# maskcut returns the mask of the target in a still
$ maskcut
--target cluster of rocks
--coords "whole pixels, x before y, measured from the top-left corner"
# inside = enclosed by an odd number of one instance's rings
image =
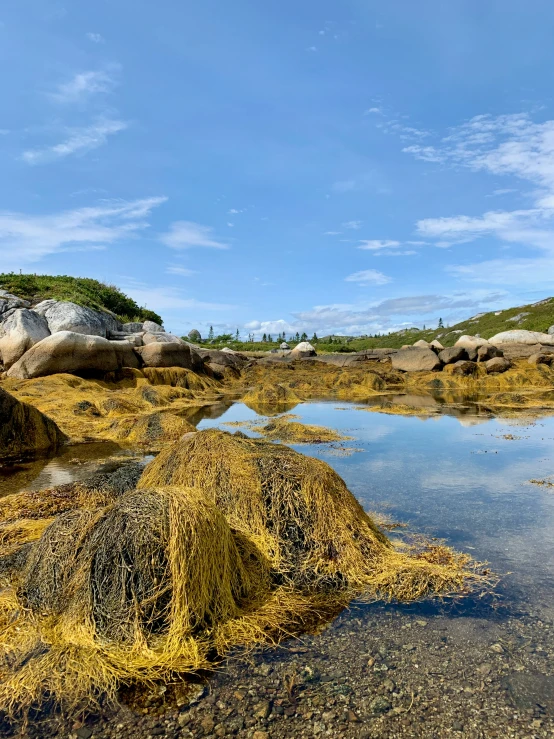
[[[470,376],[477,373],[479,364],[484,366],[487,374],[495,374],[507,371],[512,365],[512,359],[527,358],[530,364],[551,364],[554,360],[554,334],[520,330],[501,332],[489,340],[476,336],[462,335],[452,347],[445,348],[436,340],[429,342],[420,339],[411,346],[405,346],[390,355],[393,368],[403,371],[434,371],[444,369],[455,375]]]
[[[223,352],[199,352],[194,346],[175,335],[165,331],[161,325],[151,321],[122,324],[112,313],[98,311],[70,302],[46,300],[31,308],[30,303],[7,293],[0,293],[0,359],[8,376],[19,379],[27,379],[62,372],[112,372],[122,367],[138,368],[145,367],[178,367],[202,372],[212,361],[211,353],[217,355],[213,360],[215,371],[222,366],[245,364],[247,359],[235,354],[232,360]]]

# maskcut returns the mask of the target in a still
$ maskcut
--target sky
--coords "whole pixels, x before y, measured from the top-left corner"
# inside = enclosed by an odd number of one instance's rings
[[[182,335],[193,329],[260,335],[265,332],[371,334],[412,326],[451,324],[477,313],[537,301],[554,293],[554,4],[545,0],[490,2],[479,0],[395,0],[214,1],[166,0],[3,0],[0,13],[0,270],[92,277],[113,284],[162,316],[167,329]]]

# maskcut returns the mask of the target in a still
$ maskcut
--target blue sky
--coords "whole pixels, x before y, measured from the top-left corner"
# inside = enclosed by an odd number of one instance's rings
[[[250,2],[110,0],[4,0],[0,9],[0,270],[96,277],[116,285],[164,316],[166,328],[181,333],[213,324],[216,331],[266,332],[371,333],[444,320],[450,323],[482,311],[538,300],[554,293],[554,5],[545,1],[486,3],[475,1],[374,2],[367,0]]]

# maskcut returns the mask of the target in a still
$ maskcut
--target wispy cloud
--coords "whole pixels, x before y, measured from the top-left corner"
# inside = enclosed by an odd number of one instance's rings
[[[177,288],[165,286],[151,286],[144,283],[132,280],[122,283],[122,289],[133,298],[141,305],[148,307],[161,312],[175,310],[179,311],[185,309],[196,309],[204,311],[228,311],[237,307],[235,305],[222,303],[201,301],[193,298],[183,296],[181,290]]]
[[[375,251],[399,247],[401,244],[401,242],[393,240],[363,240],[357,248],[364,250],[370,250]]]
[[[339,235],[343,232],[335,231],[327,231],[322,234],[324,235],[331,236],[338,235]]]
[[[185,277],[189,277],[197,274],[197,271],[186,268],[179,265],[169,265],[166,269],[166,273],[171,274],[177,275]]]
[[[98,33],[88,32],[86,35],[87,39],[96,44],[101,44],[105,43],[105,39],[102,36],[102,35]]]
[[[22,159],[28,164],[33,165],[46,163],[75,154],[82,154],[99,147],[105,144],[110,136],[124,130],[129,126],[126,122],[119,120],[100,119],[88,127],[70,130],[68,138],[55,145],[39,149],[32,149],[23,152]]]
[[[363,286],[368,285],[384,285],[391,282],[391,278],[376,270],[370,269],[357,272],[350,275],[345,278],[345,281],[351,282],[355,282]]]
[[[246,208],[242,209],[231,208],[226,212],[230,215],[234,215],[242,213],[246,211]]]
[[[152,197],[133,201],[106,201],[99,205],[66,211],[55,214],[41,216],[10,212],[0,212],[0,263],[4,270],[19,268],[26,264],[36,262],[51,254],[69,250],[97,250],[125,238],[131,238],[149,227],[148,219],[153,209],[165,202],[166,197]]]
[[[169,247],[178,250],[196,247],[203,247],[221,249],[228,249],[229,245],[213,238],[213,228],[189,221],[178,221],[171,224],[169,231],[160,236],[160,241]]]
[[[352,221],[343,222],[342,225],[345,228],[354,230],[358,230],[362,227],[363,223],[361,220],[350,220]]]
[[[116,75],[120,67],[113,65],[108,69],[80,72],[76,74],[69,80],[60,84],[54,92],[50,93],[50,97],[57,102],[62,103],[74,103],[98,94],[105,94],[111,92],[117,83]]]

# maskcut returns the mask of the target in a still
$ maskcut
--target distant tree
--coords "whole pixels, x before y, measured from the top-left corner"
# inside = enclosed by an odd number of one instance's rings
[[[268,343],[272,343],[273,341],[272,336],[271,338],[271,334],[268,334],[268,335],[267,339]]]
[[[426,329],[425,323],[423,326],[423,331],[427,330]]]
[[[438,324],[438,328],[440,329],[444,328],[443,319],[441,318],[439,318]]]
[[[208,337],[209,342],[214,340],[214,333],[213,326],[210,325]]]
[[[301,338],[302,343],[303,342],[308,340],[308,337],[306,333],[304,332],[303,332],[300,338]]]
[[[262,337],[262,342],[267,342],[267,336],[265,332]]]
[[[239,330],[237,327],[235,337],[235,341],[240,341],[240,335]]]
[[[296,332],[295,338],[296,342],[299,342],[300,340],[300,336],[298,332]]]
[[[291,335],[289,338],[289,343],[292,343],[294,341],[294,337]]]
[[[318,338],[315,332],[314,333],[312,337],[311,341],[314,343],[318,341]]]

